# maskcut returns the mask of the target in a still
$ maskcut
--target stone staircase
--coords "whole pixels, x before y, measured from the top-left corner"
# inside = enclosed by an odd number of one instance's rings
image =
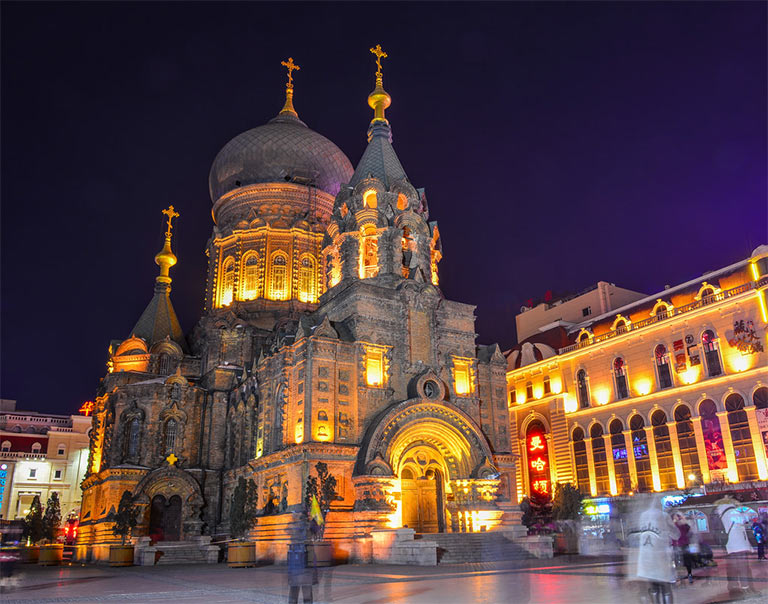
[[[211,537],[197,537],[187,541],[162,541],[149,546],[149,538],[142,538],[135,550],[134,560],[136,564],[144,566],[201,563],[217,563],[220,551],[219,545],[210,545]]]
[[[479,562],[492,562],[528,559],[533,558],[524,548],[505,537],[502,533],[494,532],[486,532],[484,533],[425,533],[418,536],[426,541],[432,541],[438,543],[437,556],[438,564],[449,564]]]

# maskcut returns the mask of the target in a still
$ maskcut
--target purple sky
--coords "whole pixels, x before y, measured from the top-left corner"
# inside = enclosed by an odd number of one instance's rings
[[[177,255],[172,298],[185,331],[191,330],[202,309],[206,260],[203,251],[212,226],[206,176],[217,152],[230,138],[273,117],[282,107],[284,76],[280,61],[292,55],[302,68],[295,76],[297,112],[309,126],[334,141],[356,165],[364,149],[374,65],[368,48],[380,42],[389,55],[383,66],[395,147],[413,185],[426,188],[433,220],[439,221],[444,248],[440,282],[446,297],[477,305],[479,343],[514,344],[514,315],[526,299],[580,290],[600,280],[650,293],[743,258],[768,239],[766,181],[766,3],[375,4],[258,4],[146,3],[0,4],[2,203],[2,397],[18,399],[21,408],[69,414],[93,394],[105,369],[109,340],[127,337],[151,295],[163,230],[162,209],[172,202],[180,212],[174,245]]]

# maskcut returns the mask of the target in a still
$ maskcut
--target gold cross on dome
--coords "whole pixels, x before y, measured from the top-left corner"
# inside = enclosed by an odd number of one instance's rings
[[[173,452],[171,454],[167,456],[166,461],[170,464],[168,465],[173,466],[178,460],[178,459]]]
[[[300,66],[294,62],[292,57],[288,57],[290,58],[286,61],[281,61],[281,65],[286,67],[288,72],[288,79],[287,88],[293,88],[292,79],[292,70],[300,70]]]
[[[170,205],[168,208],[162,211],[163,214],[168,216],[167,224],[168,226],[166,233],[166,236],[169,237],[171,236],[172,226],[172,222],[173,218],[179,217],[181,215],[179,213],[174,211],[174,206]]]
[[[370,52],[374,54],[376,57],[377,71],[375,76],[379,77],[382,75],[382,71],[381,58],[387,58],[388,56],[386,52],[382,50],[381,45],[377,44],[375,48],[369,48]]]

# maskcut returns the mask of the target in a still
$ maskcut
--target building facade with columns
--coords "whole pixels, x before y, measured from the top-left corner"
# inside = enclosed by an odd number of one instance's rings
[[[572,483],[589,497],[676,490],[714,483],[747,484],[768,479],[768,358],[766,347],[768,268],[768,246],[760,246],[746,259],[579,322],[552,321],[508,353],[507,383],[512,417],[513,450],[520,456],[516,477],[518,496],[550,497],[555,483]]]

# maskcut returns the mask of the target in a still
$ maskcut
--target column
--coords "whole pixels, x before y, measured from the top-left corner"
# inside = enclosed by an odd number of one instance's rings
[[[606,453],[607,465],[609,480],[609,487],[611,495],[617,495],[618,493],[615,473],[615,469],[612,448],[611,435],[603,434],[604,445]]]
[[[676,422],[672,421],[667,422],[667,427],[669,432],[676,478],[677,487],[680,489],[685,489],[687,478],[684,473],[680,451],[677,431],[676,426]]]
[[[646,436],[647,443],[652,474],[652,480],[654,491],[660,491],[661,487],[657,456],[653,428],[646,426],[644,429]]]
[[[702,481],[703,485],[711,482],[711,479],[706,451],[701,424],[701,416],[693,416],[692,420],[700,469],[701,467]]]
[[[636,463],[630,429],[623,432],[625,440],[625,445],[627,452],[627,457],[630,480],[633,489],[637,488],[638,483]]]
[[[728,466],[728,480],[733,483],[737,483],[739,481],[734,449],[733,446],[731,433],[726,411],[721,411],[716,413],[719,420],[725,453]]]
[[[760,481],[768,479],[768,461],[766,458],[766,449],[761,436],[756,417],[756,408],[752,405],[744,407],[748,420],[752,442],[755,454],[756,464]]]
[[[555,454],[553,446],[553,439],[551,433],[545,434],[548,457],[549,468],[550,484],[550,496],[554,496],[554,486],[557,481],[557,474],[556,469]]]
[[[586,449],[588,465],[590,484],[591,495],[594,497],[597,493],[596,480],[596,476],[594,464],[592,445],[592,438],[587,436],[584,440],[586,445]]]

